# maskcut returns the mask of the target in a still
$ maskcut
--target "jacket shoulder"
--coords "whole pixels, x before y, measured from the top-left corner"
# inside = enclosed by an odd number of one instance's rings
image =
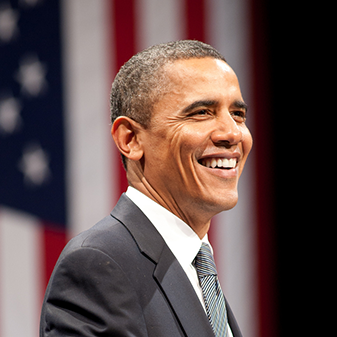
[[[112,249],[106,246],[106,241],[108,235],[114,239],[112,246],[118,243],[116,231],[126,231],[117,223],[108,219],[104,219],[94,227],[71,240],[60,256],[49,282],[46,292],[41,315],[40,336],[47,337],[65,336],[69,331],[78,336],[83,336],[118,335],[147,336],[147,329],[138,295],[131,277],[126,272],[119,258],[120,254],[113,254]]]
[[[121,251],[132,251],[133,256],[136,249],[138,251],[137,244],[128,230],[121,222],[109,215],[104,218],[91,228],[81,233],[69,241],[60,256],[61,259],[75,251],[87,248],[101,251],[103,253],[114,259],[119,256]]]

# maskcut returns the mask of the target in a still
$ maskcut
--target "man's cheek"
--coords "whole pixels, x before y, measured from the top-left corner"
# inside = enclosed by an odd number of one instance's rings
[[[253,143],[253,139],[251,134],[248,128],[246,126],[243,132],[242,131],[243,136],[242,143],[244,156],[247,157],[250,152],[252,148]]]

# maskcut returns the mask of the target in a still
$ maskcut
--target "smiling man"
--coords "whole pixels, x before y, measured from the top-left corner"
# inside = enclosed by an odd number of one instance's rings
[[[154,46],[134,56],[121,68],[112,85],[111,102],[112,136],[121,154],[126,171],[129,187],[109,216],[71,241],[62,253],[51,278],[46,294],[41,317],[41,336],[186,336],[216,336],[237,337],[241,335],[233,314],[221,290],[207,234],[212,216],[236,206],[238,198],[237,187],[239,178],[252,145],[252,138],[246,124],[247,106],[242,97],[237,77],[222,55],[209,45],[196,41],[179,41]]]

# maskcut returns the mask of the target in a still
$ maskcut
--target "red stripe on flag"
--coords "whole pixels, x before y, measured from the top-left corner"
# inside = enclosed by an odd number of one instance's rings
[[[65,231],[58,228],[52,224],[48,223],[43,223],[43,253],[44,251],[43,258],[43,271],[44,269],[43,278],[43,283],[44,291],[47,286],[48,282],[53,270],[58,258],[67,242],[66,234]]]
[[[256,206],[258,273],[259,326],[259,337],[277,336],[276,308],[275,275],[275,253],[273,247],[274,240],[273,225],[273,182],[271,162],[272,153],[271,142],[271,124],[270,117],[271,111],[268,99],[269,95],[268,88],[268,61],[267,57],[265,29],[264,24],[265,15],[263,5],[261,0],[250,0],[250,21],[252,33],[250,37],[252,61],[251,67],[252,71],[252,91],[254,115],[254,125],[253,134],[255,154],[256,190],[257,197]]]
[[[113,27],[112,27],[114,34],[113,48],[115,55],[114,76],[125,62],[134,55],[136,51],[135,32],[135,0],[124,0],[122,1],[114,1],[112,7]],[[126,191],[128,184],[125,171],[120,160],[118,161],[114,157],[114,166],[118,162],[119,184],[119,194],[120,194]]]
[[[115,41],[115,49],[116,71],[132,56],[133,56],[136,50],[135,45],[135,5],[134,0],[125,0],[121,1],[114,1],[113,14],[114,29],[115,35],[114,37]]]
[[[185,0],[186,22],[186,30],[187,39],[194,39],[199,40],[205,42],[205,0]]]

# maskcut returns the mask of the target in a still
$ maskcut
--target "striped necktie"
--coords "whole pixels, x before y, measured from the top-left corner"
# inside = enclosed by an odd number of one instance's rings
[[[208,244],[203,243],[194,261],[203,294],[207,315],[216,337],[228,337],[228,324],[227,315],[224,296],[221,289],[220,284],[218,280],[216,268],[212,253]]]

